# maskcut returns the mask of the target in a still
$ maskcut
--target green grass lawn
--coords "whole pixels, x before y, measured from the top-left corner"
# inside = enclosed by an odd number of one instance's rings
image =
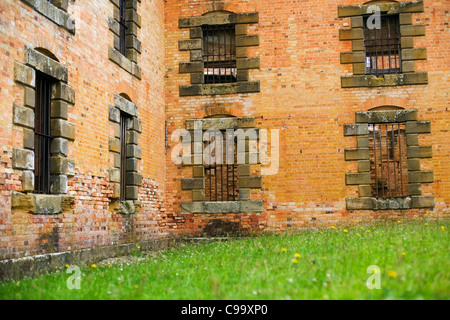
[[[132,258],[118,260],[114,259],[88,267],[82,268],[80,290],[69,290],[66,283],[70,275],[63,271],[17,282],[9,282],[0,285],[0,299],[221,299],[404,299],[450,299],[449,220],[431,221],[424,220],[411,222],[391,222],[381,225],[368,225],[353,227],[338,227],[287,235],[256,236],[225,241],[210,241],[202,244],[181,246],[163,252],[148,254],[139,252]],[[379,266],[381,289],[368,290],[365,282],[372,274],[367,273],[367,268],[373,265]]]

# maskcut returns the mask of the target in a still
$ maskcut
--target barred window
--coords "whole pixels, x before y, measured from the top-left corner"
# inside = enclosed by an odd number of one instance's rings
[[[126,4],[127,0],[120,0],[119,6],[120,18],[119,24],[120,26],[120,32],[119,39],[120,43],[119,46],[119,50],[121,54],[126,55],[126,33],[127,29],[126,22]]]
[[[377,198],[400,197],[408,196],[408,172],[407,163],[406,142],[405,123],[390,123],[388,124],[369,124],[369,137],[370,167],[371,176],[372,196]]]
[[[204,84],[221,83],[228,83],[237,82],[236,54],[235,33],[235,25],[225,25],[215,26],[205,25],[202,27],[203,35],[203,50],[204,72]]]
[[[127,176],[127,123],[130,118],[128,114],[121,112],[120,115],[120,173],[120,196],[119,200],[123,201],[126,200]]]
[[[370,16],[364,16],[364,37],[366,74],[380,75],[389,74],[401,73],[401,53],[399,15],[393,15],[381,14],[381,29],[367,23]]]
[[[54,79],[40,72],[36,72],[36,92],[35,115],[35,193],[46,194],[50,194],[50,144],[52,139],[50,125],[51,89]]]
[[[237,152],[235,142],[232,146],[227,146],[226,141],[226,133],[222,131],[223,139],[223,147],[221,147],[213,141],[207,147],[211,144],[212,151],[210,154],[211,158],[214,157],[214,161],[209,160],[205,166],[205,199],[208,201],[239,201],[239,192],[238,175],[239,175],[237,163]],[[220,160],[217,159],[220,152],[223,156]],[[211,137],[209,137],[209,141],[211,141]]]

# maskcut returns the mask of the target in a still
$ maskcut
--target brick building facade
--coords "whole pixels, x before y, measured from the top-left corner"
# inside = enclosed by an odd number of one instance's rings
[[[0,53],[3,67],[0,76],[0,155],[0,260],[50,253],[149,241],[156,239],[202,234],[213,235],[234,230],[253,232],[291,229],[419,215],[432,212],[443,216],[450,211],[450,184],[448,172],[450,148],[449,127],[449,3],[445,1],[364,1],[350,0],[322,1],[110,0],[92,1],[76,0],[5,0],[0,3]],[[246,163],[235,165],[175,164],[172,155],[180,140],[172,137],[182,128],[193,135],[197,124],[225,135],[227,130],[267,129],[269,143],[266,147],[258,135],[244,142]],[[278,171],[267,175],[267,164],[260,164],[265,149],[272,156],[279,149]],[[366,26],[379,8],[380,34]],[[192,150],[202,150],[208,143],[194,144]],[[256,155],[257,163],[249,164],[248,160]]]

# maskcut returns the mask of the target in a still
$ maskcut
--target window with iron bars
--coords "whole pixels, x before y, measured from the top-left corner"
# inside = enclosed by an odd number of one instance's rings
[[[205,25],[202,27],[203,35],[203,51],[204,73],[204,84],[223,83],[230,83],[237,82],[236,54],[235,31],[235,25],[227,25],[213,26]]]
[[[364,38],[366,74],[378,75],[401,73],[401,47],[400,32],[399,15],[393,15],[381,14],[381,28],[373,27],[368,25],[369,16],[364,16]]]
[[[123,201],[126,200],[127,175],[127,123],[130,118],[125,112],[121,112],[120,117],[120,159],[121,157],[120,166],[120,195],[119,200]]]
[[[120,18],[119,23],[120,27],[119,36],[120,45],[119,46],[119,51],[122,55],[126,55],[126,33],[127,29],[126,22],[126,4],[127,0],[120,0],[119,7]]]
[[[405,123],[390,123],[388,124],[369,124],[369,141],[370,165],[372,196],[378,198],[403,197],[408,196],[408,171],[407,164]]]
[[[205,197],[206,201],[239,201],[239,175],[237,161],[237,152],[235,143],[228,147],[224,136],[223,143],[223,147],[221,148],[216,145],[210,156],[215,158],[217,161],[207,161],[211,164],[205,164]],[[216,156],[220,151],[224,157],[218,162]],[[211,144],[215,144],[214,140]]]
[[[52,139],[50,125],[51,93],[51,87],[55,80],[37,71],[36,76],[36,92],[35,115],[35,188],[34,192],[41,194],[50,194],[50,158],[51,154],[50,149],[50,144]]]

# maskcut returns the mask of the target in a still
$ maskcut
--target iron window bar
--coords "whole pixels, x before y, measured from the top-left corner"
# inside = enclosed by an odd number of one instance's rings
[[[376,75],[395,74],[401,73],[401,45],[399,15],[395,15],[381,14],[380,20],[381,22],[381,28],[377,29],[377,28],[370,29],[368,25],[368,20],[370,16],[364,16],[364,38],[365,60],[366,74]]]
[[[120,27],[119,36],[119,52],[124,55],[126,55],[126,32],[128,28],[126,25],[126,0],[120,0],[119,10],[120,12],[120,18],[119,23]]]
[[[387,124],[369,124],[369,137],[370,167],[372,196],[378,198],[405,197],[409,195],[408,188],[408,175],[406,149],[406,142],[405,123],[389,123]]]
[[[237,82],[236,54],[235,33],[235,25],[206,25],[202,26],[203,36],[203,51],[204,73],[204,84],[225,83],[230,83]]]
[[[50,146],[52,138],[50,125],[51,93],[51,87],[54,81],[53,79],[39,72],[36,75],[36,95],[35,118],[34,141],[35,159],[35,188],[34,192],[40,194],[50,194],[50,157],[51,155]]]

